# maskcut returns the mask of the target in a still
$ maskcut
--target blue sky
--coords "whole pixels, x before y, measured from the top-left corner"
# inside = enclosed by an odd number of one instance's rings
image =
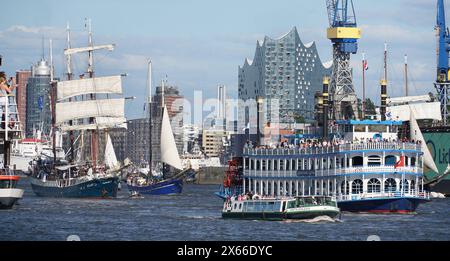
[[[64,70],[62,52],[65,45],[65,26],[68,21],[73,31],[73,46],[86,45],[87,38],[83,19],[88,16],[93,21],[94,39],[96,43],[117,43],[116,50],[112,53],[101,52],[97,55],[96,71],[102,75],[128,72],[129,76],[125,79],[125,93],[139,98],[127,105],[127,115],[131,118],[141,117],[145,93],[146,69],[146,59],[151,57],[154,64],[154,83],[168,74],[169,82],[178,86],[186,97],[193,98],[193,90],[204,90],[203,98],[215,97],[216,85],[223,84],[228,86],[230,96],[236,97],[238,66],[242,65],[246,57],[253,58],[256,42],[265,36],[278,37],[296,26],[304,42],[316,41],[321,59],[325,61],[331,60],[331,45],[324,35],[328,25],[325,0],[248,0],[244,1],[188,0],[143,1],[133,0],[92,0],[88,1],[46,0],[34,1],[16,0],[3,3],[0,19],[0,50],[6,65],[1,69],[11,73],[18,69],[25,69],[41,58],[41,38],[53,38],[56,73],[61,76]],[[360,68],[361,52],[365,52],[369,61],[368,82],[368,94],[378,101],[378,83],[382,73],[382,56],[384,42],[388,42],[390,50],[389,71],[391,97],[402,95],[403,81],[402,66],[404,54],[408,54],[410,64],[411,94],[420,94],[433,90],[432,85],[435,73],[435,0],[354,0],[359,25],[363,30],[363,37],[360,41],[360,53],[352,57],[355,70],[355,88],[361,93]],[[75,60],[75,69],[81,72],[86,66],[82,56]]]

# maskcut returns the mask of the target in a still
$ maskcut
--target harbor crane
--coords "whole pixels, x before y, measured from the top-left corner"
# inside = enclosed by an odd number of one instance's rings
[[[449,31],[446,25],[444,0],[437,0],[437,23],[435,28],[437,37],[437,79],[435,85],[435,87],[438,93],[438,97],[441,104],[441,110],[443,121],[444,126],[447,126],[448,122],[448,108],[449,96],[450,78],[449,80],[450,68],[449,69],[450,36]]]
[[[350,58],[351,54],[356,54],[358,49],[358,40],[361,36],[361,31],[357,26],[356,16],[352,0],[326,0],[329,22],[330,26],[327,31],[327,37],[333,42],[333,65],[330,86],[331,110],[332,118],[336,120],[345,119],[359,119],[358,106],[358,99],[355,92],[353,82],[353,75],[350,63]]]

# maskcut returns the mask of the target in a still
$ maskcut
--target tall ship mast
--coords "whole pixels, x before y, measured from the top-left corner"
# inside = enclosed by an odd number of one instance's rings
[[[149,96],[148,100],[149,106],[149,124],[150,128],[149,143],[149,169],[147,175],[143,177],[132,175],[127,180],[128,187],[132,194],[133,195],[141,194],[152,195],[165,195],[178,194],[182,192],[184,180],[183,179],[185,172],[182,171],[170,177],[169,178],[166,172],[166,166],[168,165],[178,170],[182,170],[183,169],[180,157],[176,145],[174,136],[170,122],[168,111],[164,101],[164,81],[161,82],[161,104],[160,108],[162,117],[161,120],[161,128],[156,131],[160,131],[160,137],[159,150],[161,154],[160,170],[154,168],[153,160],[151,155],[153,150],[152,141],[152,106],[152,100],[151,96],[152,92],[151,83],[151,72],[152,64],[149,60],[148,67],[148,81]]]
[[[121,167],[117,160],[108,130],[112,128],[126,128],[126,122],[124,111],[125,98],[110,98],[111,95],[122,95],[122,75],[115,76],[97,77],[94,73],[94,61],[93,57],[94,51],[115,49],[113,44],[95,46],[93,43],[91,25],[88,19],[89,35],[89,47],[71,48],[70,43],[64,53],[67,63],[67,81],[52,82],[52,114],[53,140],[57,129],[69,135],[71,154],[75,155],[74,133],[78,135],[77,141],[78,145],[76,159],[71,155],[70,160],[53,158],[39,158],[33,162],[33,169],[31,179],[32,190],[39,196],[52,197],[95,198],[107,198],[116,197],[119,184],[119,175]],[[71,60],[73,55],[88,53],[88,78],[72,79]],[[102,136],[104,141],[104,147],[100,151]],[[68,29],[68,43],[70,40],[70,33]],[[87,143],[90,148],[84,148]],[[90,141],[85,140],[90,137]]]

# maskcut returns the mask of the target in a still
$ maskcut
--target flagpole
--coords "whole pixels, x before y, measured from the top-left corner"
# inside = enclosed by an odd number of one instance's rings
[[[366,107],[365,83],[365,61],[365,53],[362,53],[362,78],[363,76],[362,82],[363,92],[362,109],[362,117],[363,121],[365,119]]]

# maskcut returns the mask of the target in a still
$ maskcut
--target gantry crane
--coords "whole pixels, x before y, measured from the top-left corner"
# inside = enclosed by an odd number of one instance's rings
[[[438,97],[441,104],[441,111],[444,125],[447,126],[448,116],[449,86],[450,86],[449,67],[450,35],[447,27],[446,26],[445,15],[445,11],[444,0],[437,0],[437,24],[435,28],[437,35],[437,79],[435,85],[435,87],[438,93]]]
[[[335,120],[344,119],[359,119],[358,106],[358,100],[354,88],[352,70],[350,64],[350,54],[357,54],[358,46],[357,40],[361,37],[361,31],[357,25],[353,2],[352,0],[326,0],[330,27],[327,31],[327,35],[333,44],[333,62],[332,75],[330,85],[330,91],[332,110],[332,116]]]

